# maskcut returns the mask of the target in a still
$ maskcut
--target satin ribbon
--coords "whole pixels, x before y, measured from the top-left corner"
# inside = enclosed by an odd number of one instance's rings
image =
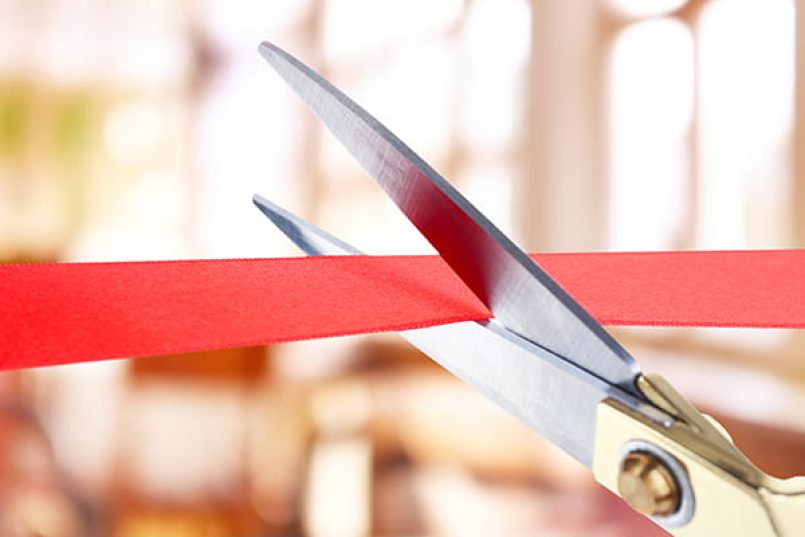
[[[401,330],[491,317],[489,311],[471,294],[439,257],[370,257],[360,256],[277,259],[246,259],[152,262],[0,265],[0,369],[25,368],[115,358],[149,356],[364,333]],[[616,325],[772,327],[805,327],[805,250],[774,251],[537,254],[532,257],[603,324]]]

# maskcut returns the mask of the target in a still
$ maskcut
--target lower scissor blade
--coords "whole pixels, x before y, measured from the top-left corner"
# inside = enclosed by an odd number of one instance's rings
[[[492,322],[464,322],[401,332],[403,337],[461,380],[477,389],[489,399],[586,466],[591,468],[593,455],[597,404],[607,398],[614,398],[633,408],[639,408],[642,402],[556,355],[539,347]],[[309,255],[360,255],[357,249],[259,196],[254,196],[254,203],[284,234]]]

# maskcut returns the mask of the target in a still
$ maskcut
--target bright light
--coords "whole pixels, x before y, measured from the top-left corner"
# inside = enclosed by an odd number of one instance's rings
[[[312,449],[309,467],[304,521],[305,533],[313,537],[365,537],[370,534],[371,476],[372,454],[369,439],[359,437],[325,440],[318,443]]]
[[[613,8],[626,15],[634,17],[643,17],[656,16],[670,13],[680,8],[687,3],[688,0],[608,0]]]
[[[520,81],[528,57],[530,42],[530,12],[525,2],[515,0],[491,2],[487,0],[475,3],[467,21],[464,38],[466,45],[463,51],[464,57],[461,67],[466,74],[466,79],[461,85],[459,94],[463,101],[463,109],[458,119],[461,125],[461,134],[472,148],[473,154],[481,153],[486,154],[503,151],[513,140],[520,126],[523,112],[521,90],[524,86]]]
[[[401,45],[421,42],[419,38],[425,36],[429,38],[440,33],[447,33],[462,11],[463,5],[462,0],[442,0],[435,2],[428,0],[409,0],[405,2],[383,2],[360,0],[330,0],[324,3],[323,25],[324,29],[323,46],[327,61],[335,64],[365,61],[367,56],[377,58]]]
[[[666,18],[639,23],[628,28],[617,39],[612,53],[611,98],[611,123],[610,248],[626,250],[631,249],[647,250],[672,248],[682,223],[688,177],[686,171],[686,138],[692,117],[693,81],[693,44],[689,30],[680,22]]]
[[[699,134],[700,151],[697,246],[707,248],[788,247],[787,227],[788,189],[791,181],[787,150],[793,113],[794,63],[794,4],[789,0],[772,0],[760,3],[747,0],[722,0],[711,3],[703,12],[700,26],[701,60],[699,87],[701,100]]]

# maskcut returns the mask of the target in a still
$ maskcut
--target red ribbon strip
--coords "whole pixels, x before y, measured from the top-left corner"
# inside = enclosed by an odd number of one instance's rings
[[[0,265],[0,369],[25,368],[114,358],[158,355],[383,331],[393,331],[490,317],[490,313],[463,285],[439,257],[366,257],[362,256],[279,259],[211,260],[119,263]],[[777,251],[547,254],[533,255],[534,259],[603,324],[688,326],[805,327],[805,250]]]

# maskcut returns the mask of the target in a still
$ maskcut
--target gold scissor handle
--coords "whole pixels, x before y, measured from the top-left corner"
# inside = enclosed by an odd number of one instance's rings
[[[753,465],[732,443],[721,426],[699,412],[659,376],[640,377],[638,385],[650,401],[677,419],[673,425],[666,426],[614,400],[606,400],[599,404],[593,472],[597,481],[649,516],[673,535],[683,537],[745,536],[758,537],[770,536],[800,537],[805,535],[805,477],[781,480],[770,477]]]

